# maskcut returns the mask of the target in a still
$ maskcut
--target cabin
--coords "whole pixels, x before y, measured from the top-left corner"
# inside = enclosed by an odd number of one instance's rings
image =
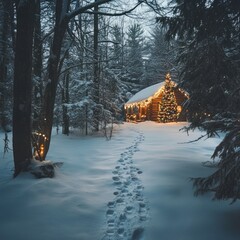
[[[139,121],[139,122],[148,120],[158,122],[169,122],[186,121],[186,117],[182,110],[183,104],[189,97],[188,93],[181,89],[177,87],[177,85],[171,78],[169,72],[166,76],[165,81],[159,83],[148,87],[140,91],[130,98],[124,105],[126,121],[132,121],[134,122]]]

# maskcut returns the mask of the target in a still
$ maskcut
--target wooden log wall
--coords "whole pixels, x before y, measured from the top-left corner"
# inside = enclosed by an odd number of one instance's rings
[[[159,104],[160,103],[162,98],[162,94],[159,95],[159,96],[153,99],[152,98],[151,109],[151,115],[150,120],[154,121],[158,121]]]
[[[178,90],[180,89],[175,89],[174,92],[177,104],[179,105],[183,105],[181,104],[186,100],[186,96],[182,93]]]

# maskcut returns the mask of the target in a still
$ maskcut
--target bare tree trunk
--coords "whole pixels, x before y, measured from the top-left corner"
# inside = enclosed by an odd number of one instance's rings
[[[36,11],[34,25],[34,46],[33,67],[34,87],[33,104],[34,108],[33,113],[33,129],[37,129],[38,127],[39,117],[42,100],[42,91],[43,87],[42,76],[42,41],[41,26],[40,17],[41,11],[40,4],[40,0],[36,0]]]
[[[94,116],[93,114],[94,122],[93,120],[95,131],[99,131],[100,116],[100,112],[99,103],[100,103],[99,98],[100,97],[99,94],[100,81],[99,74],[99,63],[98,44],[99,28],[98,24],[99,24],[98,18],[98,14],[96,13],[94,15],[94,48],[93,55],[93,79],[94,83],[93,90],[93,99],[96,105],[93,110],[94,110]],[[94,12],[99,12],[98,11],[98,6],[95,6],[94,8]],[[95,0],[96,3],[97,0]]]
[[[92,3],[86,4],[86,5],[75,10],[70,13],[68,13],[71,0],[56,0],[56,19],[54,29],[54,33],[52,47],[50,52],[50,56],[48,62],[48,81],[45,88],[43,96],[43,103],[41,117],[40,128],[44,135],[46,140],[43,142],[44,146],[44,153],[42,157],[43,161],[45,159],[50,146],[52,126],[53,122],[53,116],[54,106],[59,75],[58,76],[59,70],[59,65],[62,46],[63,40],[68,24],[71,19],[77,15],[81,14],[90,9],[94,7],[111,1],[112,0],[98,0]]]
[[[45,138],[38,144],[39,146],[44,145],[44,152],[42,158],[44,160],[49,149],[51,139],[51,135],[53,120],[53,115],[57,86],[59,77],[58,76],[60,59],[63,40],[67,27],[69,21],[65,17],[67,12],[69,8],[70,2],[69,0],[66,1],[67,6],[64,5],[65,1],[61,0],[56,0],[56,20],[54,30],[54,34],[48,64],[48,81],[45,88],[43,96],[42,112],[41,113],[40,129],[45,136]]]
[[[68,109],[66,105],[68,102],[69,104],[69,72],[68,70],[65,74],[63,82],[62,95],[62,102],[63,120],[62,133],[68,135],[69,135],[69,122]]]
[[[0,1],[0,125],[4,130],[5,128],[7,123],[6,122],[5,102],[5,87],[7,75],[7,45],[8,25],[8,16],[6,4],[4,1]]]
[[[29,0],[19,1],[17,8],[17,26],[16,49],[14,71],[14,94],[13,117],[13,148],[15,171],[14,175],[17,176],[21,172],[26,170],[32,158],[31,135],[31,103],[32,81],[32,52],[34,21],[35,5],[35,1]]]
[[[12,53],[11,51],[10,44],[8,44],[12,41],[13,43],[16,39],[11,35],[10,28],[12,19],[13,3],[11,0],[7,1],[0,0],[0,127],[2,127],[4,131],[8,131],[9,130],[8,125],[10,124],[9,113],[9,108],[7,107],[7,103],[11,97],[7,95],[7,85],[9,84],[8,75],[8,65],[10,61],[10,57]]]

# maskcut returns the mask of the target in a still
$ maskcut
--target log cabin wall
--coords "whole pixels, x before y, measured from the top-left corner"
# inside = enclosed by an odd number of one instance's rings
[[[151,103],[148,109],[149,109],[148,114],[148,119],[152,121],[158,121],[159,105],[162,99],[162,92],[160,95],[155,98],[153,98]],[[183,103],[187,98],[182,92],[177,89],[175,89],[174,92],[176,99],[176,101],[178,105],[182,105]],[[183,121],[187,120],[186,119],[184,114],[180,114],[180,119],[177,120]]]
[[[175,89],[174,92],[176,99],[177,104],[181,106],[183,106],[184,101],[186,101],[188,97],[178,89]],[[178,119],[178,121],[186,121],[187,119],[186,120],[186,116],[185,112],[182,111],[179,116]]]
[[[179,91],[179,89],[175,89],[174,92],[177,104],[179,105],[183,105],[182,104],[187,98],[184,94]]]
[[[158,122],[159,107],[159,103],[161,103],[163,94],[161,91],[157,97],[156,98],[153,94],[151,100],[150,99],[150,98],[146,99],[144,103],[143,102],[143,101],[136,102],[132,102],[132,105],[126,106],[125,110],[126,116],[126,120],[135,122],[138,121],[143,121],[148,120]],[[178,107],[179,106],[182,106],[184,102],[188,97],[186,93],[185,94],[182,90],[178,90],[180,89],[176,87],[175,86],[174,93]],[[182,111],[177,120],[175,121],[186,121],[186,117],[184,113]],[[181,111],[181,107],[180,108]]]
[[[152,99],[151,106],[151,115],[150,120],[154,121],[158,121],[159,104],[160,103],[162,98],[162,94],[158,94],[160,95],[158,96],[157,97]]]

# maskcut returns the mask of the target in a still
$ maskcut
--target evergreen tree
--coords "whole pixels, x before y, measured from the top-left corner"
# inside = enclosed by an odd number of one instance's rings
[[[113,46],[111,49],[110,57],[112,58],[110,65],[111,69],[112,69],[117,72],[121,72],[123,67],[124,51],[123,52],[124,44],[124,35],[122,30],[120,26],[118,25],[114,25],[112,28],[111,36],[112,34],[111,41],[113,42]]]
[[[131,84],[131,93],[135,93],[141,89],[140,84],[142,83],[143,75],[143,61],[142,57],[143,43],[143,33],[144,33],[140,25],[138,24],[134,24],[129,27],[127,35],[127,61],[126,65],[127,73],[127,82]]]
[[[176,77],[177,76],[176,63],[176,41],[172,40],[171,42],[166,41],[165,36],[166,29],[165,31],[161,26],[157,25],[156,25],[152,32],[151,37],[149,42],[150,48],[150,52],[148,61],[146,63],[146,79],[145,86],[148,86],[157,83],[164,80],[166,72],[171,72],[172,75]]]
[[[174,92],[174,85],[171,79],[169,72],[166,76],[164,88],[161,101],[159,105],[159,108],[158,121],[163,123],[176,121],[178,116],[177,109],[177,105],[176,98]]]
[[[240,108],[238,103],[240,102],[240,60],[240,51],[239,44],[240,34],[239,30],[240,20],[240,5],[234,0],[219,0],[208,1],[197,0],[193,1],[181,0],[176,0],[172,10],[174,15],[170,17],[160,17],[159,20],[162,24],[168,27],[168,31],[166,35],[168,39],[178,37],[181,42],[181,49],[179,61],[182,66],[181,76],[182,82],[181,86],[189,92],[190,98],[185,106],[188,118],[191,122],[190,126],[186,130],[198,128],[205,130],[208,137],[222,132],[226,133],[225,137],[215,150],[212,158],[219,158],[216,171],[209,177],[193,179],[196,190],[196,194],[202,194],[208,192],[214,192],[214,199],[226,199],[230,198],[235,200],[240,198],[240,176],[239,172],[240,168],[240,140],[239,136],[240,130]]]

